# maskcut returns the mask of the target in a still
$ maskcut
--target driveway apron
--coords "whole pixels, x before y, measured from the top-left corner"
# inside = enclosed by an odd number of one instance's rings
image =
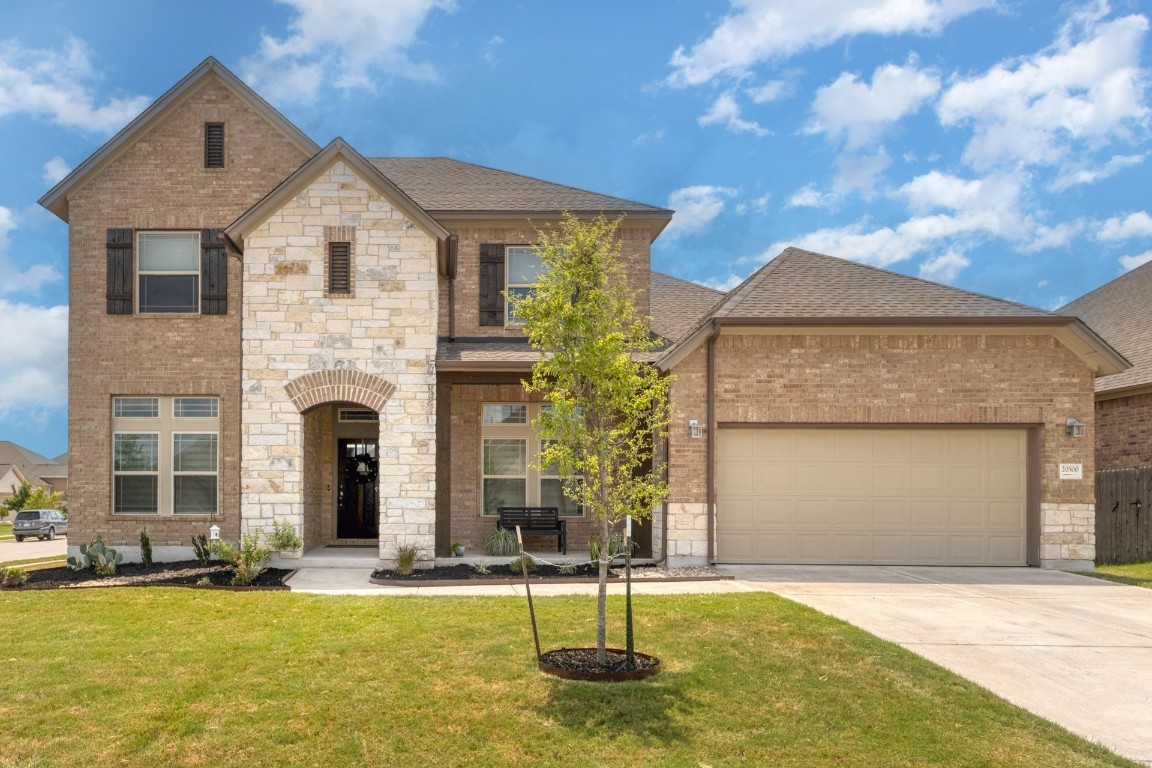
[[[986,688],[1005,699],[1124,756],[1152,766],[1152,590],[1121,585],[1074,574],[1027,568],[971,568],[864,566],[723,566],[716,568],[755,588],[770,591],[841,619],[914,652]]]

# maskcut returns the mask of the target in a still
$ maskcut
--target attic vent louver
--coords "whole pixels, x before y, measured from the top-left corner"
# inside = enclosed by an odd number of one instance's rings
[[[225,164],[224,159],[224,123],[205,123],[205,139],[204,164],[206,168],[223,168]]]

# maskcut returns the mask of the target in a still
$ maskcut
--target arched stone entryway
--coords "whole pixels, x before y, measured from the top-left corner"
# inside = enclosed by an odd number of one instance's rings
[[[380,376],[357,370],[334,369],[311,372],[290,381],[284,388],[290,399],[300,413],[325,403],[346,402],[360,404],[379,413],[383,411],[385,405],[395,390],[395,385]]]

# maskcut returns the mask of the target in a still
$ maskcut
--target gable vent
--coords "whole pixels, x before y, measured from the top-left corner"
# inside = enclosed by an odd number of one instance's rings
[[[224,123],[205,123],[205,144],[204,163],[206,168],[223,168],[225,164],[224,159]]]
[[[350,242],[331,242],[328,244],[329,252],[328,277],[328,289],[330,294],[347,294],[351,292],[350,257]]]

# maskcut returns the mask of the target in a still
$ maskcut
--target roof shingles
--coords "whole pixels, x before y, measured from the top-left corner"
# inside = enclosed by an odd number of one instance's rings
[[[1152,292],[1152,261],[1119,277],[1061,308],[1059,313],[1077,316],[1132,363],[1132,367],[1119,373],[1098,378],[1096,382],[1096,392],[1102,393],[1152,385],[1152,303],[1148,300]]]

